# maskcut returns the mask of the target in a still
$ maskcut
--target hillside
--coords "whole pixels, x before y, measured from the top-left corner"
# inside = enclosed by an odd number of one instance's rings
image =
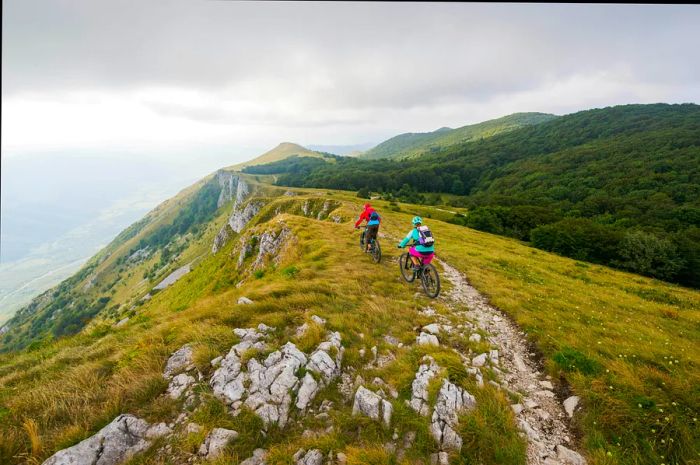
[[[573,463],[576,449],[593,464],[690,463],[697,456],[700,371],[696,342],[700,336],[700,292],[539,251],[515,241],[445,222],[454,215],[438,207],[376,201],[383,218],[380,236],[385,255],[378,266],[359,251],[352,222],[364,201],[347,192],[285,189],[258,183],[248,176],[221,170],[179,194],[128,229],[75,276],[35,302],[4,329],[3,347],[33,345],[21,351],[0,355],[0,463],[37,463],[83,440],[101,444],[95,457],[82,448],[82,460],[92,462],[102,454],[136,454],[128,464],[184,463],[213,459],[213,463],[234,463],[266,453],[265,463],[344,463],[390,463],[516,464]],[[435,301],[400,279],[393,243],[406,232],[415,213],[424,216],[437,237],[443,292]],[[69,326],[64,319],[82,305],[91,310]],[[129,422],[128,451],[120,440],[118,424]],[[264,386],[263,366],[276,375]],[[75,455],[79,449],[68,449],[50,460]],[[566,398],[573,419],[561,407]]]
[[[269,151],[251,160],[228,168],[234,170],[240,170],[245,167],[258,165],[280,161],[292,156],[321,158],[323,155],[319,152],[309,150],[297,144],[287,142],[283,142]]]
[[[468,216],[456,217],[452,220],[479,229],[530,241],[538,247],[575,258],[613,266],[700,288],[700,117],[700,106],[691,104],[677,105],[652,105],[630,105],[578,112],[535,125],[517,129],[482,140],[457,145],[417,159],[364,161],[344,159],[333,165],[322,165],[301,174],[289,173],[279,176],[279,185],[358,190],[362,188],[410,201],[440,202],[441,194],[453,204],[471,208]]]
[[[390,139],[363,153],[359,158],[366,159],[377,159],[390,158],[394,159],[413,158],[432,153],[451,146],[464,143],[488,138],[492,136],[526,126],[534,125],[554,119],[555,115],[539,113],[517,113],[504,117],[454,129],[444,127],[432,132],[424,133],[411,133],[401,134]]]

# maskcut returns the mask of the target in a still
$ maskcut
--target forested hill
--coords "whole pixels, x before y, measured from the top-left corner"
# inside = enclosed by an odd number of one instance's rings
[[[496,119],[452,129],[444,127],[432,132],[422,133],[406,133],[393,137],[362,154],[359,158],[370,159],[390,158],[394,159],[418,157],[428,153],[432,153],[448,147],[489,137],[526,126],[533,125],[552,120],[557,117],[555,115],[532,112],[528,113],[517,113]]]
[[[277,181],[281,185],[375,191],[413,201],[441,202],[435,195],[428,199],[420,193],[444,193],[464,196],[450,202],[473,208],[468,215],[453,220],[479,229],[532,241],[538,247],[581,259],[610,265],[693,286],[700,285],[700,106],[693,104],[671,105],[655,104],[619,106],[579,112],[484,139],[441,149],[416,159],[394,160],[360,160],[344,158],[333,164],[316,164],[312,169],[282,174]]]

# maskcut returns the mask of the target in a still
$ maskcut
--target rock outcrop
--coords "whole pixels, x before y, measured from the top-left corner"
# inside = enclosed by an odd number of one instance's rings
[[[423,359],[426,363],[420,365],[412,385],[412,396],[409,404],[415,411],[424,416],[428,416],[430,408],[428,404],[428,386],[430,382],[439,372],[439,366],[437,365],[432,357],[427,356]]]
[[[191,271],[191,264],[187,264],[174,271],[153,288],[156,289],[161,290],[175,283],[186,274]]]
[[[193,350],[191,344],[186,344],[171,355],[167,362],[163,375],[165,379],[170,379],[177,374],[194,369],[193,354]]]
[[[192,371],[196,371],[193,359],[193,350],[190,344],[186,344],[171,355],[167,362],[163,375],[165,379],[169,380],[169,385],[167,389],[167,395],[174,399],[178,399],[186,393],[188,404],[194,400],[191,389],[196,382],[196,378],[186,373]],[[197,376],[202,376],[197,371]]]
[[[232,231],[228,223],[226,223],[217,234],[212,245],[212,253],[217,253],[228,241],[232,235]]]
[[[44,462],[43,465],[75,465],[80,464],[103,465],[115,465],[123,463],[134,455],[147,449],[151,444],[152,440],[172,432],[164,423],[151,425],[144,420],[128,414],[118,416],[110,423],[94,435],[69,448],[59,451]]]
[[[245,198],[249,192],[249,187],[245,181],[238,175],[224,170],[219,170],[216,174],[216,179],[221,189],[219,197],[217,201],[217,208],[219,208],[231,200],[235,198],[235,205],[239,205]]]
[[[223,453],[225,447],[232,441],[238,437],[238,433],[235,431],[223,428],[214,428],[207,436],[204,442],[199,449],[198,454],[208,459],[212,459],[217,457]]]
[[[435,335],[428,333],[422,331],[418,337],[417,335],[416,342],[419,345],[428,345],[439,346],[439,340]]]
[[[212,245],[212,253],[217,253],[228,241],[231,237],[233,232],[239,233],[253,216],[260,210],[261,202],[251,202],[241,211],[240,207],[250,192],[248,184],[238,175],[224,170],[219,170],[216,175],[216,178],[221,188],[220,194],[217,203],[217,208],[219,208],[231,200],[235,199],[233,206],[232,212],[227,222],[222,228],[216,236]]]
[[[241,462],[240,465],[265,465],[266,463],[267,451],[263,449],[259,448],[253,452],[253,456]]]
[[[381,419],[387,427],[390,425],[391,419],[393,412],[393,407],[391,403],[383,398],[379,395],[360,385],[355,394],[352,415],[360,414],[365,415],[375,420]]]
[[[458,415],[466,411],[475,407],[476,403],[475,398],[463,389],[444,379],[442,386],[438,394],[431,421],[430,431],[442,450],[461,450],[462,444],[462,439],[455,430],[458,423]]]
[[[295,465],[323,465],[323,455],[320,450],[314,449],[307,451],[300,449],[294,454],[292,458]]]
[[[252,268],[257,269],[263,266],[267,257],[277,257],[284,243],[290,237],[291,231],[285,227],[278,232],[266,231],[259,237],[258,254],[253,263]]]
[[[233,212],[228,221],[228,224],[234,232],[239,233],[243,230],[248,223],[260,210],[264,204],[262,201],[251,201],[241,210],[235,207]]]
[[[195,378],[185,373],[180,374],[175,376],[170,383],[167,390],[168,395],[173,399],[177,399],[184,393],[196,382]]]
[[[341,344],[340,333],[330,333],[327,341],[322,342],[312,354],[308,357],[289,341],[278,350],[269,354],[262,363],[253,357],[244,364],[242,358],[244,354],[251,349],[262,351],[267,347],[264,334],[272,329],[261,324],[257,329],[237,329],[235,333],[242,338],[241,342],[233,346],[211,378],[210,384],[215,395],[224,400],[231,406],[235,413],[244,405],[256,413],[266,425],[277,424],[284,426],[288,421],[294,397],[296,397],[295,407],[300,410],[306,409],[319,390],[339,376],[344,349]],[[307,373],[300,379],[296,376],[303,367]]]

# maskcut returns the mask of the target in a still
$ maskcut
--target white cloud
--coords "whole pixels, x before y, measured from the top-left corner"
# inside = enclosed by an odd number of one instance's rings
[[[41,9],[31,0],[9,0],[4,11],[2,154],[54,149],[205,150],[209,147],[270,147],[283,140],[311,143],[349,144],[382,139],[403,131],[424,131],[447,125],[457,126],[522,110],[561,113],[622,103],[699,101],[700,70],[690,58],[700,47],[698,6],[623,5],[431,4],[184,2],[41,2]]]

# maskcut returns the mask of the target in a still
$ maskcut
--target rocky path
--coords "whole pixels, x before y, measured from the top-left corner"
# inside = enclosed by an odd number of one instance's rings
[[[501,389],[519,394],[523,401],[512,405],[519,426],[528,439],[528,465],[550,465],[561,464],[582,465],[586,463],[581,455],[571,450],[573,437],[568,428],[569,419],[576,407],[577,398],[570,398],[565,401],[566,411],[553,392],[553,386],[548,376],[544,376],[533,361],[523,332],[499,310],[490,305],[484,297],[466,281],[465,277],[456,269],[443,261],[439,261],[443,268],[442,278],[448,280],[453,286],[452,290],[443,297],[454,310],[454,314],[467,320],[488,334],[488,341],[497,348],[497,353],[492,352],[487,356],[494,366],[493,370],[499,375]],[[477,367],[482,364],[478,356],[470,361],[464,354],[460,354],[467,364]]]

